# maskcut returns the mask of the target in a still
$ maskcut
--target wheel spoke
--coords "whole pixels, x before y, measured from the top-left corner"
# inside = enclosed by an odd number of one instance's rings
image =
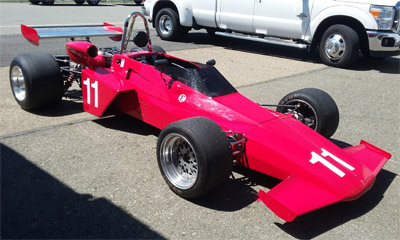
[[[288,105],[294,105],[297,107],[293,108],[288,108],[282,112],[287,113],[293,114],[294,118],[303,123],[314,130],[316,130],[318,125],[317,116],[315,111],[309,104],[304,101],[298,100],[294,100],[286,103]]]
[[[196,155],[192,147],[188,141],[182,136],[178,134],[169,134],[163,141],[161,145],[161,165],[164,172],[166,176],[170,181],[173,185],[181,189],[188,189],[194,185],[197,179],[198,173],[198,165]]]
[[[11,71],[11,82],[12,88],[14,95],[18,101],[24,101],[26,96],[25,80],[22,71],[18,66],[14,66]]]
[[[333,34],[326,40],[325,45],[325,52],[328,57],[333,60],[338,60],[342,58],[345,52],[346,48],[344,37],[339,34]]]

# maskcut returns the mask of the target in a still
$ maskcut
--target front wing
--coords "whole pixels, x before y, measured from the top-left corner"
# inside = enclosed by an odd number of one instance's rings
[[[356,199],[371,188],[375,180],[376,176],[383,166],[391,156],[390,154],[362,140],[359,145],[343,149],[351,156],[365,165],[372,173],[370,177],[363,182],[359,184],[362,185],[362,191],[358,191],[353,195],[350,194],[351,197],[345,197],[341,196],[320,186],[316,182],[312,182],[302,177],[298,174],[290,176],[269,191],[265,192],[261,190],[259,192],[259,199],[279,217],[288,222],[292,221],[299,216],[340,201],[346,201]]]

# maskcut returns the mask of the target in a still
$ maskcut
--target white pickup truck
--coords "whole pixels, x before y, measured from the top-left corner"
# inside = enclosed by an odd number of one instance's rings
[[[318,49],[322,61],[328,65],[338,67],[347,67],[354,61],[360,50],[364,55],[377,58],[398,55],[400,51],[400,1],[396,0],[146,0],[142,9],[143,13],[148,16],[160,37],[165,40],[179,40],[186,36],[189,30],[205,28],[211,34],[295,47],[299,48]]]

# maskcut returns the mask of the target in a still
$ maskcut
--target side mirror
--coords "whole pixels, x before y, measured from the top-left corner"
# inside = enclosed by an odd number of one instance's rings
[[[210,59],[212,60],[208,60],[206,63],[207,65],[214,66],[216,63],[215,59]]]
[[[154,66],[157,67],[163,68],[164,67],[168,65],[168,60],[166,59],[158,59],[160,60],[156,60],[154,63]]]

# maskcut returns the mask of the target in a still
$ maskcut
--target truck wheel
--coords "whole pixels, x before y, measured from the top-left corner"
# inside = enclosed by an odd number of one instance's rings
[[[319,54],[321,59],[323,63],[330,66],[339,67],[346,67],[352,64],[355,60],[358,54],[359,50],[359,38],[356,32],[351,28],[345,25],[336,24],[338,25],[333,25],[327,29],[322,38],[320,43],[320,47]]]
[[[142,0],[134,0],[135,4],[138,5],[142,3]]]
[[[89,5],[94,6],[98,5],[100,0],[86,0]]]
[[[10,84],[15,99],[22,109],[29,111],[51,106],[54,106],[59,103],[64,93],[63,86],[63,82],[58,63],[51,55],[43,53],[33,53],[29,54],[25,54],[14,58],[11,63],[10,68]]]
[[[321,90],[313,88],[304,88],[306,89],[301,89],[288,94],[279,102],[279,105],[293,105],[296,107],[288,107],[278,106],[277,111],[285,114],[290,113],[298,120],[305,124],[326,138],[330,138],[335,132],[339,123],[339,111],[335,102],[330,95]]]
[[[85,0],[74,0],[74,1],[77,5],[81,5],[84,4]]]
[[[180,25],[179,18],[178,14],[173,10],[169,8],[162,8],[157,14],[155,20],[155,26],[157,33],[160,37],[161,39],[170,41],[183,39],[183,38],[187,36],[188,30],[187,28]]]
[[[33,5],[38,5],[40,2],[40,0],[29,0],[29,2]]]
[[[214,189],[226,181],[229,177],[232,170],[233,160],[232,151],[227,137],[218,124],[208,118],[200,117],[196,117],[175,122],[170,124],[161,131],[157,144],[157,155],[158,165],[162,175],[171,190],[175,193],[184,198],[194,198],[199,197]]]
[[[41,1],[43,5],[53,5],[54,4],[54,0],[43,0]]]

